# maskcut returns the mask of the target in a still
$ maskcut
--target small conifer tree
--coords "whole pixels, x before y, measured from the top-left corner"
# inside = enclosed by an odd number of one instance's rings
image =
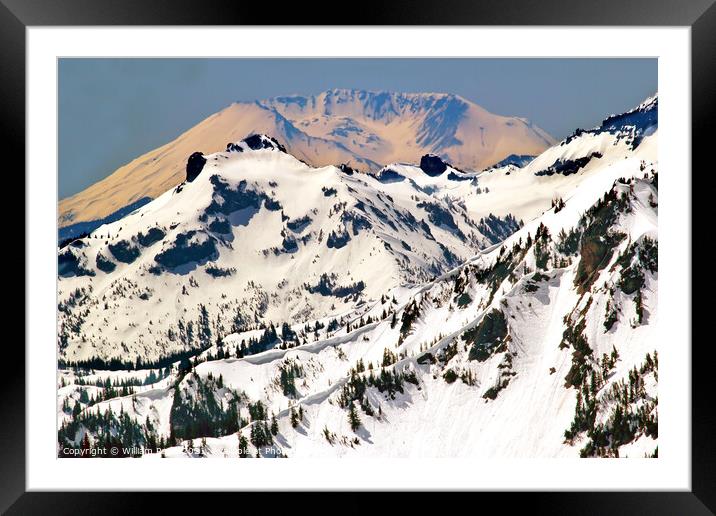
[[[355,404],[351,401],[349,407],[349,411],[348,418],[351,428],[354,432],[357,431],[361,424],[360,418],[356,409]]]

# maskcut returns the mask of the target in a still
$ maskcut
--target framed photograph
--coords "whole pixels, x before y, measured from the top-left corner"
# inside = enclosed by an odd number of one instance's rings
[[[631,512],[709,514],[716,509],[709,373],[713,353],[693,332],[692,270],[692,237],[710,216],[692,195],[692,170],[710,171],[707,135],[713,114],[716,9],[710,0],[660,4],[551,2],[445,6],[423,1],[364,9],[349,21],[301,15],[294,6],[270,16],[260,4],[62,3],[4,1],[0,10],[4,130],[11,170],[25,167],[25,349],[11,345],[2,387],[7,396],[2,507],[12,513],[78,513],[111,506],[124,512],[142,508],[147,496],[128,496],[122,491],[526,491],[533,507],[575,513]]]

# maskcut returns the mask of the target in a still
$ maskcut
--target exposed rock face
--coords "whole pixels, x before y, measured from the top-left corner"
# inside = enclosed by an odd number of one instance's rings
[[[420,162],[420,168],[428,175],[433,177],[438,176],[444,172],[447,168],[447,164],[439,157],[431,154],[423,155]]]
[[[535,172],[535,175],[540,176],[551,176],[556,173],[566,176],[576,173],[582,168],[583,168],[594,158],[598,159],[602,157],[602,154],[598,152],[592,152],[591,154],[579,158],[566,160],[560,159],[556,161],[550,166],[543,170]]]
[[[524,155],[510,154],[509,156],[491,166],[490,168],[499,168],[504,167],[508,165],[513,165],[519,168],[522,168],[535,158],[537,156],[531,155]]]
[[[199,174],[202,170],[206,162],[202,152],[195,152],[191,154],[187,162],[186,171],[186,180],[191,183]]]
[[[79,256],[77,251],[74,251],[68,246],[63,252],[58,255],[58,273],[60,277],[83,276],[95,276],[95,272],[86,267],[86,260]]]
[[[270,136],[262,134],[253,134],[235,143],[229,142],[226,148],[227,152],[243,152],[246,150],[255,150],[268,149],[275,150],[286,153],[286,148],[278,142],[278,140]]]
[[[403,181],[405,180],[405,176],[394,170],[390,168],[385,168],[380,171],[376,177],[380,182],[385,183],[391,183]]]
[[[140,250],[135,246],[126,240],[121,240],[107,246],[111,253],[118,261],[129,264],[134,262],[140,256]]]
[[[244,140],[247,145],[253,150],[257,150],[263,148],[272,148],[280,151],[285,153],[286,151],[285,147],[278,142],[275,138],[269,136],[256,134],[248,137]]]
[[[173,272],[184,273],[192,270],[198,266],[205,263],[210,260],[215,260],[218,256],[218,251],[216,245],[216,239],[208,234],[192,230],[187,232],[178,234],[174,242],[168,247],[155,256],[155,261],[160,265]]]
[[[339,168],[344,174],[349,175],[353,175],[355,171],[354,169],[347,164],[344,163],[339,165]]]
[[[146,234],[140,232],[137,236],[137,240],[143,247],[148,247],[159,241],[164,238],[166,232],[157,227],[153,227],[148,230]]]
[[[98,253],[96,257],[96,262],[97,268],[106,273],[112,273],[116,268],[116,264],[102,255],[101,253]]]

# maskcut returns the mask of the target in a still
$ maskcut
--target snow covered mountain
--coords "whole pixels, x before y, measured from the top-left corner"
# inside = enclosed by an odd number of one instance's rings
[[[314,166],[345,163],[357,170],[374,171],[392,162],[412,162],[422,154],[435,153],[461,169],[477,170],[497,162],[511,154],[537,154],[553,143],[554,139],[541,129],[523,118],[498,116],[459,96],[439,93],[393,93],[335,89],[313,96],[287,96],[252,102],[238,102],[209,117],[171,142],[139,157],[87,189],[59,202],[59,226],[100,219],[144,197],[154,198],[183,181],[186,156],[195,151],[210,153],[222,150],[226,141],[236,141],[252,133],[270,134],[281,142],[294,157]]]
[[[435,156],[424,156],[419,166],[392,164],[369,176],[333,167],[311,168],[285,153],[276,140],[260,135],[229,145],[226,152],[190,157],[187,181],[129,215],[60,250],[60,355],[67,362],[83,360],[85,368],[63,368],[59,378],[59,454],[74,455],[89,447],[136,446],[164,449],[154,457],[221,456],[531,457],[658,456],[658,357],[656,327],[658,316],[658,228],[657,97],[626,114],[609,117],[597,129],[576,132],[523,166],[509,165],[466,175]],[[231,324],[225,319],[244,306],[248,311]],[[141,357],[143,368],[116,369]]]
[[[475,177],[461,173],[435,157],[425,156],[423,165],[433,176],[416,166],[391,165],[373,176],[331,166],[315,169],[290,156],[276,140],[258,134],[228,147],[226,151],[205,156],[197,153],[190,157],[184,182],[121,219],[98,228],[60,250],[61,356],[70,361],[96,358],[152,361],[207,345],[197,334],[186,338],[182,327],[196,322],[204,309],[223,335],[235,327],[274,322],[302,323],[320,317],[337,317],[399,285],[424,282],[458,264],[519,228],[521,223],[508,213],[478,220],[451,191],[476,181]],[[107,317],[108,310],[122,317]],[[151,320],[150,328],[138,322]]]

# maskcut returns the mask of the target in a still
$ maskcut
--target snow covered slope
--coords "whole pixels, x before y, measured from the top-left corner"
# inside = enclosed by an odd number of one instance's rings
[[[374,92],[354,90],[330,90],[314,96],[277,97],[257,102],[238,102],[209,117],[171,142],[139,157],[87,189],[59,202],[59,226],[99,219],[145,196],[156,197],[183,181],[185,158],[194,151],[209,153],[222,150],[227,141],[236,141],[252,133],[270,134],[283,143],[292,155],[314,166],[345,163],[363,171],[374,170],[395,161],[413,161],[424,153],[436,153],[463,169],[478,169],[494,163],[511,154],[536,154],[553,143],[552,137],[526,119],[494,115],[466,99],[451,94]]]
[[[238,325],[233,332],[216,321],[218,304],[207,303],[197,313],[194,330],[207,347],[192,358],[180,355],[149,370],[108,371],[109,362],[95,364],[95,372],[72,368],[61,371],[58,416],[61,426],[58,450],[130,445],[164,449],[155,457],[319,456],[484,457],[652,456],[658,454],[658,351],[655,347],[658,318],[658,184],[656,98],[632,112],[607,119],[598,129],[579,131],[520,169],[512,165],[467,175],[427,157],[421,167],[393,164],[373,176],[351,175],[331,167],[311,170],[280,151],[269,138],[258,138],[265,149],[234,151],[209,156],[199,176],[97,233],[128,239],[141,227],[136,263],[117,265],[132,271],[108,291],[111,274],[102,275],[91,259],[110,245],[92,236],[71,250],[80,269],[96,273],[60,279],[62,324],[81,326],[60,349],[65,357],[93,357],[82,346],[108,347],[90,339],[113,332],[109,327],[92,334],[100,324],[98,304],[109,303],[104,315],[113,325],[130,306],[146,302],[128,281],[158,281],[151,296],[175,292],[173,321],[182,317],[189,300],[176,293],[179,283],[159,293],[177,277],[194,277],[199,284],[208,281],[195,270],[182,276],[182,265],[165,259],[184,232],[195,231],[184,246],[211,250],[210,236],[223,259],[224,243],[208,228],[219,215],[228,217],[233,233],[223,239],[239,252],[251,244],[239,232],[264,219],[255,249],[280,248],[265,255],[265,274],[290,283],[297,274],[306,274],[306,292],[330,292],[335,311],[322,304],[302,322],[272,319],[274,326]],[[317,208],[325,236],[338,218],[323,215],[334,202],[346,202],[346,213],[363,214],[372,226],[353,235],[346,224],[353,256],[361,256],[366,267],[351,262],[349,275],[337,260],[320,262],[342,272],[335,281],[316,281],[308,264],[293,270],[280,263],[284,244],[268,221],[285,213],[286,224],[301,217],[300,203],[285,191]],[[441,261],[431,240],[401,224],[400,213],[425,213],[424,223],[458,255],[469,247],[456,233],[473,234],[477,250],[454,267]],[[377,245],[361,255],[363,240],[389,242],[399,237],[435,261],[420,260],[405,250],[406,262]],[[516,231],[490,237],[488,213],[502,214],[507,205],[526,222]],[[410,266],[410,276],[438,272],[429,263],[443,267],[437,277],[385,281],[387,271]],[[219,207],[243,202],[249,191],[260,197],[261,206],[223,213]],[[141,319],[139,307],[129,316],[137,332],[152,332],[159,318]],[[151,226],[169,227],[179,224],[155,242],[156,249],[141,244]],[[366,284],[355,301],[341,304],[335,289],[353,291],[361,280]],[[119,290],[136,296],[118,311],[112,306]],[[248,254],[217,269],[239,268],[253,258]],[[186,298],[202,298],[204,289],[188,283]],[[325,260],[336,249],[325,246],[318,259]],[[378,205],[398,231],[371,208]],[[229,194],[246,181],[239,199]],[[278,184],[263,190],[261,178]],[[309,174],[319,181],[304,189]],[[325,203],[324,189],[336,189]],[[130,354],[142,347],[126,344]]]
[[[286,153],[278,142],[264,136],[254,136],[208,156],[195,155],[201,172],[120,220],[95,229],[89,236],[75,241],[59,251],[61,358],[70,361],[96,358],[151,361],[209,345],[194,328],[205,326],[204,311],[219,336],[246,325],[305,321],[325,317],[336,317],[381,296],[388,288],[425,281],[471,257],[476,252],[519,228],[520,222],[511,217],[491,218],[489,226],[474,219],[459,200],[447,194],[453,186],[474,180],[450,167],[434,178],[418,167],[394,165],[373,176],[334,167],[312,168]]]

